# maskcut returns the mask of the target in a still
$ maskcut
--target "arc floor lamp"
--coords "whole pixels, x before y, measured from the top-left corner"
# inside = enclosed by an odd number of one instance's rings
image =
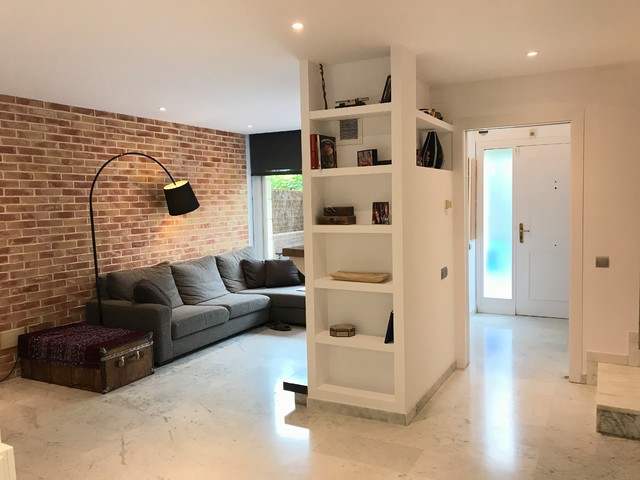
[[[89,204],[91,229],[93,253],[95,280],[99,319],[99,324],[103,326],[103,315],[101,299],[101,291],[99,281],[99,273],[93,207],[93,193],[98,178],[100,174],[107,165],[113,161],[125,156],[134,155],[141,156],[153,161],[161,167],[166,173],[172,182],[163,188],[168,209],[169,214],[173,216],[186,214],[195,210],[199,207],[199,203],[188,181],[184,180],[176,182],[167,169],[156,159],[149,155],[138,152],[127,152],[112,157],[103,164],[95,175],[90,189]]]

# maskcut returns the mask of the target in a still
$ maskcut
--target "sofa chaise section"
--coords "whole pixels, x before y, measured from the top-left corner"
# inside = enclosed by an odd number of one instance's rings
[[[306,299],[303,282],[303,277],[291,260],[258,260],[251,246],[245,248],[216,256],[219,273],[228,291],[246,296],[263,295],[270,298],[270,311],[269,316],[270,322],[306,326],[306,310],[305,305]]]

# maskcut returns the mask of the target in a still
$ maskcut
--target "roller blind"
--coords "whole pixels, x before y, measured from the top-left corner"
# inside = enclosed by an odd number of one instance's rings
[[[297,174],[302,173],[301,146],[301,130],[296,130],[292,131],[288,131],[258,134],[249,135],[250,163],[252,176],[260,176],[284,174]]]

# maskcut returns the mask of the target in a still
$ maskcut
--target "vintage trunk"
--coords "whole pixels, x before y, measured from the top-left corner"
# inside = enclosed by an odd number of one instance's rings
[[[21,358],[22,377],[55,384],[105,393],[118,388],[153,373],[153,347],[152,334],[127,330],[80,324],[74,324],[25,334],[19,337],[19,354]]]

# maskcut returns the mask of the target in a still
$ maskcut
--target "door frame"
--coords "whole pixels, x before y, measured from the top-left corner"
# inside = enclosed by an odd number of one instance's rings
[[[518,139],[488,140],[480,140],[475,142],[475,149],[473,153],[477,158],[476,199],[477,210],[476,217],[477,226],[476,251],[476,306],[480,305],[480,295],[479,291],[482,286],[482,274],[484,266],[482,251],[483,242],[482,238],[484,230],[483,219],[484,206],[481,200],[483,192],[484,165],[483,161],[478,154],[479,150],[502,149],[510,148],[513,152],[513,178],[515,174],[516,149],[520,147],[551,145],[570,144],[570,138],[561,136]],[[492,310],[497,314],[517,315],[517,277],[516,273],[517,263],[517,232],[512,228],[512,300],[489,300],[489,304],[493,304]],[[516,187],[514,181],[512,200],[512,226],[516,226],[517,214],[515,198],[515,191]]]
[[[467,159],[470,155],[466,147],[466,132],[480,129],[540,125],[559,123],[570,123],[570,146],[571,150],[570,171],[570,269],[569,314],[569,378],[571,382],[582,383],[586,382],[586,373],[583,373],[584,357],[583,346],[583,265],[584,157],[584,109],[553,109],[526,112],[518,114],[452,119],[454,125],[453,140],[454,204],[462,206],[462,214],[454,216],[454,259],[457,273],[454,278],[456,297],[461,300],[454,304],[455,328],[455,348],[457,367],[464,368],[469,364],[470,336],[468,292],[469,277],[468,266],[469,227],[468,168]]]

